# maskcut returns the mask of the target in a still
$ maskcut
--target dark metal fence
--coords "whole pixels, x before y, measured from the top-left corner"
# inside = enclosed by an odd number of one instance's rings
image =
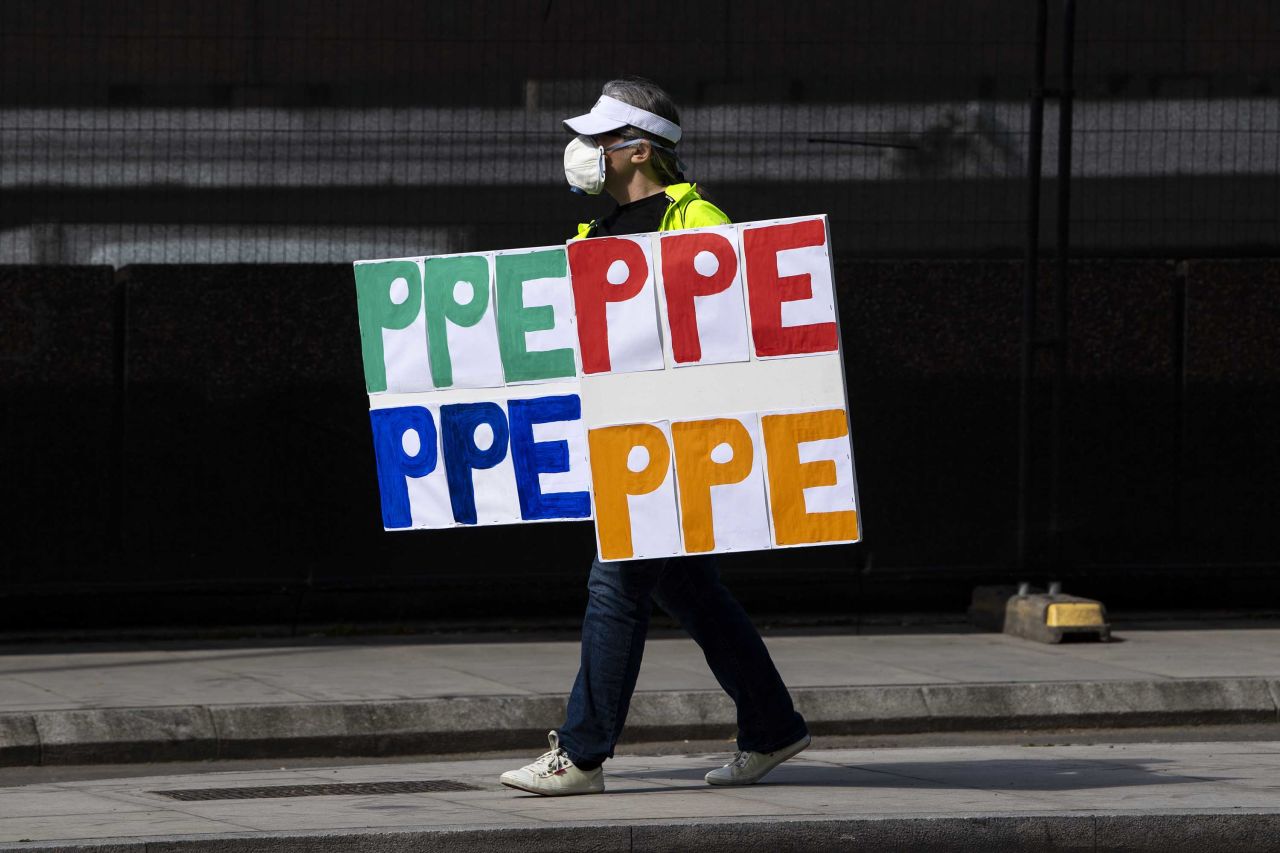
[[[973,583],[1058,576],[1120,608],[1249,606],[1275,597],[1280,536],[1280,336],[1280,4],[1223,0],[855,0],[803,3],[715,0],[636,8],[570,0],[444,2],[301,0],[5,0],[0,7],[0,468],[5,480],[0,625],[22,628],[96,625],[450,618],[519,614],[577,593],[593,544],[585,524],[386,537],[378,524],[348,261],[559,242],[609,202],[570,195],[560,170],[564,117],[587,110],[607,78],[638,73],[664,84],[682,106],[690,176],[738,221],[825,211],[832,219],[852,416],[869,537],[863,545],[726,559],[748,601],[778,612],[962,609]]]
[[[144,0],[9,0],[0,6],[0,263],[309,262],[557,242],[603,204],[570,197],[559,171],[563,118],[589,108],[605,78],[623,74],[647,75],[668,87],[683,106],[690,171],[738,219],[827,211],[842,251],[863,256],[1020,256],[1025,245],[1028,103],[1036,55],[1034,1],[856,0],[783,4],[764,0],[711,0],[668,7],[606,8],[587,0],[470,3]],[[1073,163],[1075,244],[1080,252],[1172,255],[1273,252],[1280,240],[1280,6],[1212,0],[1090,2],[1080,3]],[[1055,179],[1057,109],[1052,101],[1045,113],[1045,180]],[[1048,34],[1050,69],[1058,66],[1057,15]]]

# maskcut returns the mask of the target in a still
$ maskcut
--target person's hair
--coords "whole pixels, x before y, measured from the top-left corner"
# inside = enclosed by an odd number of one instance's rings
[[[608,81],[603,87],[602,94],[659,116],[679,125],[679,113],[672,98],[659,85],[640,77],[628,77]],[[686,182],[680,167],[678,157],[671,151],[651,147],[650,158],[658,178],[664,185]],[[616,132],[624,139],[645,139],[651,142],[675,150],[676,143],[641,129],[628,125]]]

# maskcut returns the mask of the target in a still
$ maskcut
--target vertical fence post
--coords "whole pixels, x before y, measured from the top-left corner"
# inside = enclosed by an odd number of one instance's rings
[[[1063,25],[1060,90],[1059,94],[1055,263],[1056,269],[1054,292],[1054,325],[1052,343],[1051,409],[1050,418],[1050,471],[1048,520],[1049,542],[1056,563],[1060,566],[1062,525],[1061,513],[1063,420],[1065,415],[1064,401],[1067,364],[1067,342],[1070,245],[1070,201],[1072,156],[1075,0],[1063,0]]]
[[[1031,94],[1027,162],[1027,218],[1022,329],[1022,352],[1020,382],[1017,561],[1019,570],[1028,569],[1031,548],[1032,452],[1032,415],[1039,250],[1040,197],[1047,26],[1047,0],[1036,0],[1034,83]]]

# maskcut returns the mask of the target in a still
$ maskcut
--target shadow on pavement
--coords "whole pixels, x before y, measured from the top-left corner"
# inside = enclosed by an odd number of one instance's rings
[[[1179,784],[1211,781],[1207,778],[1163,773],[1155,765],[1171,763],[1163,759],[1148,758],[1136,760],[1098,760],[1008,759],[965,761],[878,762],[870,764],[843,766],[798,762],[777,768],[760,784],[823,787],[909,788],[1050,791]],[[692,781],[701,781],[709,765],[688,768],[634,771],[616,774],[617,779]],[[1230,781],[1230,777],[1213,776],[1212,782]]]

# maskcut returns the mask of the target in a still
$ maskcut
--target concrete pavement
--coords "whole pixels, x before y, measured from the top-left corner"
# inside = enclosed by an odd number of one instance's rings
[[[420,754],[540,747],[547,729],[558,726],[577,665],[577,642],[510,642],[492,638],[410,639],[367,638],[336,641],[181,643],[110,646],[12,646],[0,650],[0,766],[261,757]],[[776,662],[816,734],[1220,723],[1270,723],[1280,718],[1280,628],[1229,630],[1119,630],[1116,643],[1046,646],[999,635],[968,632],[864,635],[781,633],[766,638]],[[632,741],[731,737],[735,727],[732,706],[717,687],[695,645],[686,638],[650,640],[625,736]]]
[[[719,851],[856,850],[1275,850],[1280,826],[1280,742],[956,747],[822,750],[820,741],[756,786],[730,789],[705,786],[701,774],[727,759],[727,754],[648,757],[627,754],[608,763],[606,795],[545,799],[500,787],[495,778],[515,763],[512,759],[358,766],[69,782],[0,789],[0,851],[97,851],[103,853],[242,851],[541,850]],[[455,790],[393,794],[394,787],[431,782]],[[349,786],[336,795],[324,785],[382,785],[374,792]],[[252,787],[259,796],[235,799]]]

